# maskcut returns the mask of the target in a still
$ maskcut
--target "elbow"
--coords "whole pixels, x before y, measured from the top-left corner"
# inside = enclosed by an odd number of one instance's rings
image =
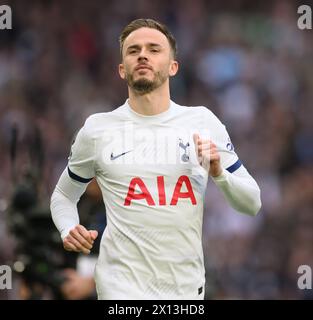
[[[52,215],[53,211],[57,204],[58,200],[58,194],[57,196],[58,192],[57,189],[55,189],[52,194],[50,198],[50,211]]]
[[[54,207],[55,194],[55,190],[54,190],[50,198],[50,209],[51,215]]]
[[[258,200],[254,202],[252,209],[251,207],[250,215],[252,216],[256,216],[260,210],[262,206],[261,199],[259,198]]]
[[[249,205],[244,207],[239,208],[235,208],[240,212],[251,216],[256,216],[260,210],[261,208],[261,201],[253,201],[253,203],[249,203]]]
[[[239,208],[235,208],[240,212],[251,216],[256,216],[260,210],[262,206],[260,192],[259,188],[253,198],[246,199]]]
[[[258,187],[258,190],[257,195],[253,198],[255,199],[251,199],[250,205],[246,213],[252,216],[256,216],[260,210],[262,206],[260,190]]]

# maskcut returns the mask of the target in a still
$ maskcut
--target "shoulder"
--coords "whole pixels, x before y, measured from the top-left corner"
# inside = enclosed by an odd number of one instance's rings
[[[205,106],[186,106],[175,104],[175,108],[178,113],[184,113],[189,116],[197,117],[201,117],[201,119],[206,121],[207,125],[214,126],[224,126],[217,116],[211,111],[209,107]]]
[[[103,126],[113,122],[119,119],[124,116],[124,106],[121,106],[114,110],[109,112],[105,112],[97,113],[90,115],[86,120],[84,126],[89,129],[96,128],[100,127],[98,126]]]
[[[117,123],[118,123],[124,119],[125,119],[125,110],[124,106],[121,106],[114,110],[109,112],[105,112],[97,113],[91,115],[86,119],[82,129],[83,130],[85,135],[92,137],[104,131],[108,130]]]
[[[176,112],[185,113],[201,113],[205,112],[204,109],[207,109],[203,106],[191,106],[181,105],[177,103],[173,102],[172,101],[175,110]]]
[[[221,120],[208,108],[207,107],[203,107],[204,111],[203,110],[205,118],[209,123],[210,125],[220,127],[225,127]]]

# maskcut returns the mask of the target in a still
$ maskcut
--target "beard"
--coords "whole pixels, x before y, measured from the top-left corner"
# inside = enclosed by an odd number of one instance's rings
[[[168,78],[168,76],[161,72],[153,72],[154,74],[153,80],[150,80],[144,77],[142,77],[138,80],[134,80],[134,78],[133,74],[126,74],[126,81],[129,87],[133,89],[134,91],[140,95],[144,95],[150,93],[154,90],[158,88],[165,83],[165,82]]]

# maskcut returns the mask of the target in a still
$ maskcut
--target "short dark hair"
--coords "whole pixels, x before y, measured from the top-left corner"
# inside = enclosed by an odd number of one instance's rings
[[[174,59],[176,59],[177,53],[177,51],[176,40],[172,34],[165,25],[155,20],[151,19],[145,19],[141,18],[132,21],[125,27],[121,33],[119,38],[120,48],[120,53],[122,57],[122,51],[125,39],[127,38],[129,34],[136,30],[144,27],[158,30],[159,31],[165,35],[169,42],[173,55]]]

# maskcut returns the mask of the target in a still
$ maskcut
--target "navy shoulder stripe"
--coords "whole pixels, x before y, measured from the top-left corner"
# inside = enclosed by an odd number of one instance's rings
[[[232,173],[238,169],[242,164],[240,160],[238,159],[234,164],[227,168],[225,169],[228,171],[231,173]]]
[[[78,181],[79,182],[86,183],[90,182],[93,178],[83,178],[77,175],[70,170],[68,166],[68,173],[70,177],[74,180]]]

